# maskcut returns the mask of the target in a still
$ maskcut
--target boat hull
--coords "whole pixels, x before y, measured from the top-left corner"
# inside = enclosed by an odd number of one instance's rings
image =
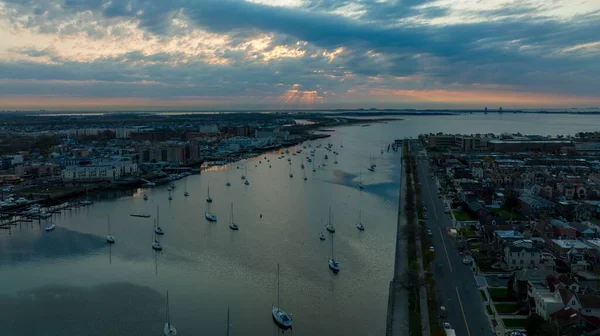
[[[276,325],[282,329],[288,329],[292,327],[292,320],[290,316],[285,312],[275,307],[273,307],[272,312],[272,318]]]
[[[168,323],[165,323],[164,329],[163,334],[164,332],[164,336],[175,336],[177,335],[177,331],[175,327],[172,325]]]
[[[339,263],[335,262],[335,261],[330,259],[328,262],[328,264],[329,268],[334,272],[332,273],[336,273],[336,274],[340,271],[340,267]]]

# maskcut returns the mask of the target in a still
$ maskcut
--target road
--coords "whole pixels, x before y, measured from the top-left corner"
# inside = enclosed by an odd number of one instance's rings
[[[421,160],[417,158],[417,166],[421,188],[422,200],[427,208],[428,217],[427,225],[433,234],[432,238],[435,251],[435,258],[432,267],[437,288],[438,302],[446,307],[448,317],[444,321],[450,323],[458,336],[482,336],[495,335],[494,331],[479,293],[477,284],[473,275],[468,266],[462,264],[462,259],[452,240],[446,233],[446,229],[453,226],[451,217],[444,213],[445,208],[442,199],[438,198],[436,181],[430,179],[429,169],[427,160]],[[421,148],[419,144],[411,141],[410,145],[411,152],[417,155]]]

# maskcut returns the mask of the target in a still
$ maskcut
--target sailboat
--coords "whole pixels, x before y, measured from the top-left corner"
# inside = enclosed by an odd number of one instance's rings
[[[171,192],[169,189],[169,194],[168,199],[169,201],[173,199],[172,194],[171,196]]]
[[[319,239],[322,241],[326,239],[326,238],[323,232],[320,232],[319,235]]]
[[[279,268],[279,264],[277,264],[277,307],[273,306],[272,309],[272,314],[274,322],[282,329],[288,329],[292,327],[292,319],[291,314],[287,313],[278,307],[280,307],[280,301]]]
[[[155,222],[155,228],[153,234],[152,248],[155,250],[162,250],[162,246],[158,240],[157,239],[156,234],[158,233],[157,230],[160,229],[157,225],[156,227],[157,222],[155,219],[154,224]],[[162,230],[161,231],[162,233]]]
[[[244,184],[247,185],[249,185],[249,181],[247,180],[245,180]]]
[[[143,198],[146,202],[148,199],[148,197],[146,193],[144,193]]]
[[[307,177],[305,172],[303,169],[303,180],[306,181],[307,179]]]
[[[339,272],[340,268],[340,264],[336,261],[335,262],[334,253],[334,244],[333,240],[334,235],[332,233],[331,238],[331,257],[328,262],[329,267],[333,272],[337,274]]]
[[[85,199],[80,201],[79,204],[85,206],[92,205],[93,203],[93,202],[89,200],[88,195],[88,190],[86,187],[86,197]]]
[[[212,198],[210,196],[210,188],[208,185],[207,190],[206,202],[210,203],[212,202]]]
[[[229,225],[230,229],[234,230],[234,231],[239,229],[238,225],[236,224],[235,223],[233,217],[233,201],[231,204],[230,216],[230,220]]]
[[[312,171],[315,172],[316,172],[315,166],[313,161],[312,166]]]
[[[184,196],[187,197],[189,196],[189,192],[187,190],[187,177],[184,182],[184,187],[185,193],[184,191]]]
[[[164,336],[173,336],[177,335],[177,331],[175,327],[171,324],[170,320],[169,301],[169,297],[168,292],[167,290],[167,294],[166,313],[166,322],[164,328]]]
[[[226,172],[226,186],[229,186],[227,187],[231,186],[231,182],[230,184],[228,177],[228,175]]]
[[[290,166],[290,170],[289,177],[292,178],[293,178],[293,173],[291,168]]]
[[[364,187],[362,181],[362,172],[360,172],[359,175],[359,183],[358,188],[362,190]]]
[[[161,235],[162,235],[165,233],[159,225],[159,208],[157,204],[157,215],[155,221],[155,226],[154,230],[156,234]]]
[[[364,231],[365,228],[364,227],[361,220],[361,216],[362,210],[359,210],[359,214],[358,219],[356,226],[359,231]]]
[[[246,167],[244,164],[244,172],[241,176],[241,179],[245,180],[246,178],[245,174],[246,176]]]
[[[110,233],[111,230],[109,229],[111,228],[110,221],[110,216],[108,216],[108,235],[106,237],[106,242],[109,244],[113,244],[115,243],[115,239]]]
[[[336,230],[334,225],[333,225],[332,221],[331,206],[329,209],[329,213],[328,222],[325,227],[327,231],[331,233],[335,233]]]

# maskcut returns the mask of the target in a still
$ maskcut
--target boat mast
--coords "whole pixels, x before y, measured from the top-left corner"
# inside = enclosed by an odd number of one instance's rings
[[[111,227],[110,220],[110,215],[108,215],[108,233],[110,236],[111,229],[110,231]]]
[[[155,221],[156,227],[159,227],[159,206],[157,203],[157,217]]]
[[[335,235],[331,234],[331,259],[334,260],[334,244],[333,239],[334,241],[334,236]]]
[[[277,307],[280,308],[280,293],[279,282],[280,284],[279,274],[280,266],[278,262],[277,267]]]
[[[169,303],[169,299],[168,290],[167,293],[167,299],[166,314],[166,318],[167,324],[170,330],[170,324]]]
[[[230,309],[228,306],[227,315],[227,336],[231,335],[230,334]]]

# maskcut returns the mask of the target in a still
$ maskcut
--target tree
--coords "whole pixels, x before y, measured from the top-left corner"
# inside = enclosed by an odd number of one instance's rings
[[[533,336],[537,335],[538,331],[539,331],[540,327],[545,321],[543,317],[536,313],[532,313],[534,314],[529,315],[526,320],[525,330],[526,330],[528,336]]]
[[[426,279],[419,274],[418,269],[418,265],[414,265],[412,262],[408,269],[401,275],[398,283],[402,289],[414,295],[415,301],[416,303],[420,298],[420,290],[426,286]],[[415,308],[419,305],[415,305]]]

